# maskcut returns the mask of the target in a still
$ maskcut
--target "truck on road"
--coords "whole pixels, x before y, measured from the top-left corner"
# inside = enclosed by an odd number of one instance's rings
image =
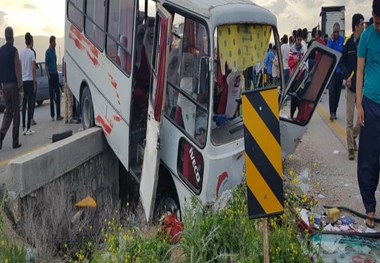
[[[340,27],[340,35],[345,36],[345,6],[322,6],[320,15],[321,17],[321,30],[323,35],[327,34],[330,38],[333,32],[333,26],[335,23],[339,23]]]

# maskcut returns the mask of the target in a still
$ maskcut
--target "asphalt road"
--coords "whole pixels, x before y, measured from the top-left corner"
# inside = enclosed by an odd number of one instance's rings
[[[58,133],[71,130],[75,133],[82,129],[82,124],[65,124],[64,120],[56,121],[52,121],[50,115],[50,105],[49,101],[45,101],[41,106],[36,106],[34,115],[37,125],[31,126],[35,133],[31,135],[22,135],[22,123],[20,119],[20,131],[19,140],[22,145],[19,149],[12,149],[12,123],[3,142],[2,150],[0,150],[0,183],[1,181],[1,176],[10,160],[17,157],[25,154],[44,146],[44,145],[52,143],[52,135]],[[61,104],[61,114],[63,117],[64,109],[64,102],[62,99]],[[4,114],[0,112],[0,126],[2,122]]]
[[[336,206],[344,206],[362,213],[365,213],[357,181],[357,155],[354,161],[348,160],[348,153],[346,144],[345,119],[346,102],[345,95],[345,90],[343,88],[337,113],[338,120],[331,122],[329,118],[328,93],[324,94],[320,103],[309,125],[306,133],[295,153],[285,161],[284,168],[289,169],[293,168],[299,176],[301,183],[305,188],[307,193],[315,198],[321,205]],[[378,190],[375,195],[378,201],[376,210],[380,212],[380,194]],[[358,222],[363,225],[362,221]],[[380,217],[378,213],[377,217]]]

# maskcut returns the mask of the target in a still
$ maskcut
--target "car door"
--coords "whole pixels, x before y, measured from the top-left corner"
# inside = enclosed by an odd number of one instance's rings
[[[285,156],[294,152],[297,146],[306,130],[306,128],[311,119],[320,99],[330,80],[340,59],[341,54],[314,41],[301,61],[292,76],[286,89],[284,94],[280,98],[280,105],[284,105],[288,97],[292,98],[299,101],[299,106],[295,116],[291,118],[282,112],[280,116],[280,125],[281,139],[282,155]],[[309,57],[311,54],[315,54],[315,58],[314,63],[310,63]]]
[[[36,101],[38,105],[42,104],[43,100],[48,99],[49,99],[49,89],[48,78],[46,74],[45,63],[43,62],[39,62],[40,63],[37,63],[38,67],[36,70],[37,91],[36,96]]]
[[[151,220],[153,215],[159,168],[160,158],[160,144],[162,120],[163,116],[164,102],[166,91],[166,84],[168,60],[170,41],[170,35],[172,23],[172,16],[161,4],[157,3],[157,12],[155,24],[155,31],[153,55],[152,66],[152,77],[150,87],[147,123],[146,140],[142,172],[140,183],[140,197],[147,221]]]

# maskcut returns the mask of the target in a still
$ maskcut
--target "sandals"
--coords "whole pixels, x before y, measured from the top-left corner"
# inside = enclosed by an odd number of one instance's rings
[[[366,216],[365,221],[366,226],[369,228],[373,229],[375,226],[375,222],[374,217]]]

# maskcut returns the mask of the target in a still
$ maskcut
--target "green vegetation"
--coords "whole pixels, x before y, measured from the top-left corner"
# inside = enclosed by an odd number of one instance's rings
[[[5,215],[3,213],[4,201],[1,201],[0,204],[0,262],[9,263],[20,263],[25,262],[26,258],[26,252],[24,248],[19,248],[15,245],[11,244],[7,238],[4,232],[4,224],[3,219]]]
[[[263,248],[261,219],[251,220],[248,217],[246,197],[247,193],[246,184],[233,189],[231,197],[224,207],[217,211],[211,206],[202,206],[195,198],[190,201],[183,215],[184,230],[180,241],[176,244],[171,244],[166,236],[158,230],[158,226],[148,227],[147,232],[143,231],[127,218],[123,218],[126,222],[122,224],[116,219],[106,220],[102,229],[96,236],[83,238],[79,246],[72,244],[63,246],[60,251],[60,255],[65,262],[108,262],[112,263],[125,262],[141,263],[146,262],[181,262],[191,263],[216,262],[240,263],[263,262]],[[292,189],[285,192],[286,198],[283,215],[269,218],[269,243],[270,261],[276,263],[323,262],[319,255],[319,247],[311,245],[309,233],[299,228],[299,221],[293,207],[311,207],[315,204],[297,188],[298,179],[293,170],[290,171],[285,189]],[[2,217],[0,217],[0,262],[25,262],[25,250],[10,244],[4,235]]]
[[[144,234],[137,228],[130,228],[126,231],[113,220],[108,222],[108,226],[104,232],[104,245],[102,249],[95,252],[92,258],[92,262],[187,262],[191,263],[202,262],[263,262],[263,248],[261,226],[261,220],[250,220],[247,215],[246,192],[246,186],[240,186],[232,192],[233,198],[229,201],[227,206],[217,212],[213,212],[212,207],[203,207],[194,199],[186,210],[183,217],[185,226],[180,243],[173,245],[168,243],[163,236],[159,233],[143,238]],[[269,218],[270,238],[270,256],[271,262],[322,262],[315,247],[309,245],[309,235],[299,230],[297,219],[289,204],[289,200],[297,206],[304,205],[310,205],[308,198],[294,193],[286,195],[288,199],[285,203],[285,211],[281,216]],[[82,254],[75,260],[86,262],[88,257]]]

